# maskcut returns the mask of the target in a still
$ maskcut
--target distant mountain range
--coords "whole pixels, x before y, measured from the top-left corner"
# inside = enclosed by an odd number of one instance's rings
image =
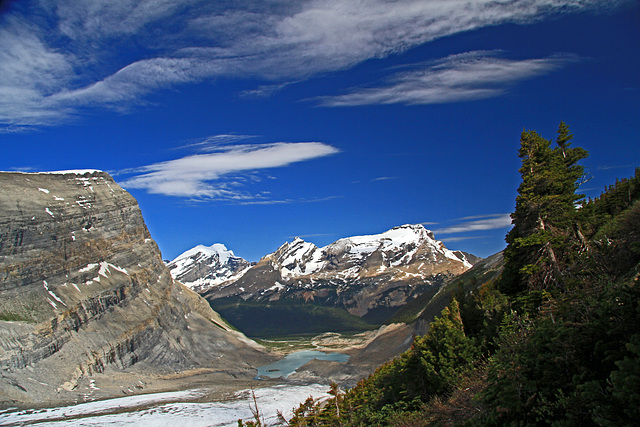
[[[208,247],[200,245],[184,253],[168,264],[173,277],[202,294],[213,307],[232,323],[248,334],[291,332],[322,332],[326,330],[366,329],[382,323],[409,301],[426,292],[434,293],[449,280],[469,269],[479,258],[463,252],[449,250],[421,225],[402,225],[380,234],[343,238],[322,248],[298,238],[284,244],[273,253],[267,255],[254,265],[236,256],[221,243]]]

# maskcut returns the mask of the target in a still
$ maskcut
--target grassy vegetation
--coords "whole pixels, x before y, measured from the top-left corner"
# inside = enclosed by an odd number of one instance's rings
[[[0,312],[0,321],[21,321],[28,322],[33,321],[33,319],[29,317],[11,312],[7,311],[2,311],[4,312]]]
[[[301,335],[299,336],[275,337],[268,339],[254,338],[256,342],[270,349],[278,351],[282,351],[288,353],[303,350],[315,349],[315,345],[311,342],[315,335]]]
[[[29,293],[25,295],[18,295],[11,297],[5,297],[0,303],[0,321],[29,322],[35,322],[39,321],[43,314],[47,310],[43,310],[43,302],[41,297],[34,293]]]

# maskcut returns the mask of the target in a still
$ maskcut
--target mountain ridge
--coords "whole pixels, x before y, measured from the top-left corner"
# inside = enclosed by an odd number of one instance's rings
[[[421,224],[405,224],[377,234],[341,238],[323,247],[319,247],[298,237],[282,245],[275,251],[262,257],[259,261],[232,278],[198,290],[212,306],[241,330],[256,333],[249,318],[260,318],[263,325],[270,323],[268,312],[292,319],[289,323],[312,327],[314,332],[324,332],[307,323],[300,315],[317,316],[316,323],[328,322],[336,327],[341,327],[333,322],[336,316],[342,319],[344,330],[365,328],[360,318],[375,328],[407,302],[430,289],[437,289],[449,280],[473,266],[464,253],[450,250]],[[198,246],[184,253],[197,254],[190,265],[192,269],[200,271],[200,278],[196,273],[186,285],[197,288],[203,274],[207,277],[216,276],[216,271],[207,272],[205,267],[210,264],[202,251],[205,246]],[[176,266],[185,258],[181,256],[168,265]],[[186,278],[188,273],[184,269],[179,272]],[[302,328],[296,332],[312,332]],[[171,273],[178,279],[175,268]],[[196,258],[203,260],[199,265]],[[473,261],[478,259],[468,255]]]

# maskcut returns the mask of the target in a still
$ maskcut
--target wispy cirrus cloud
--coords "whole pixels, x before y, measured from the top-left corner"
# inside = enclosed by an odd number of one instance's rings
[[[18,126],[10,125],[12,126],[0,127],[0,134],[15,134],[28,132],[33,131],[33,128],[29,126]]]
[[[454,225],[432,230],[436,234],[440,235],[457,234],[485,230],[491,230],[511,227],[511,219],[510,214],[490,214],[492,215],[472,216],[458,219],[460,222]]]
[[[577,59],[575,55],[557,55],[546,58],[538,59],[513,60],[499,57],[499,52],[476,51],[450,56],[434,63],[415,64],[412,71],[398,72],[392,77],[373,87],[356,88],[343,95],[321,97],[317,98],[322,106],[333,107],[379,104],[405,104],[409,105],[446,103],[470,101],[495,97],[502,95],[513,85],[520,81],[549,73]]]
[[[449,35],[504,23],[528,24],[557,14],[614,8],[625,0],[516,0],[512,1],[412,0],[398,1],[376,0],[314,0],[219,2],[200,0],[124,0],[108,2],[97,0],[60,0],[56,2],[14,2],[0,18],[0,123],[6,126],[34,126],[53,125],[73,118],[88,108],[107,108],[125,111],[144,101],[148,95],[169,88],[206,81],[214,82],[217,77],[258,78],[269,84],[257,89],[254,95],[265,95],[282,87],[283,82],[304,80],[321,73],[347,69],[369,59],[382,58]],[[486,96],[487,90],[495,94],[495,88],[468,88],[466,93],[459,92],[457,97]],[[548,59],[527,63],[535,67],[548,67]],[[404,74],[404,85],[420,77],[415,74]],[[399,102],[415,102],[416,95]]]
[[[195,142],[191,142],[180,147],[177,148],[181,149],[195,149],[202,152],[219,150],[219,146],[234,144],[246,140],[258,138],[259,135],[226,134],[225,134],[218,135],[210,136],[202,140],[198,140]]]
[[[290,203],[290,201],[271,200],[266,193],[255,195],[239,190],[252,180],[252,174],[259,170],[284,167],[294,163],[310,160],[331,155],[340,152],[335,147],[319,142],[279,142],[268,144],[249,144],[223,145],[216,148],[210,147],[206,153],[195,154],[172,160],[161,162],[122,172],[135,175],[120,182],[126,188],[144,189],[150,193],[192,198],[201,198],[232,201],[247,203]]]
[[[250,98],[268,98],[281,91],[288,86],[289,86],[298,82],[286,82],[286,83],[266,85],[260,85],[257,89],[245,90],[239,93],[239,97]]]
[[[315,203],[328,201],[338,199],[343,197],[341,196],[332,196],[317,198],[301,198],[291,199],[293,198],[285,199],[269,199],[265,194],[261,194],[256,197],[250,199],[238,200],[236,204],[243,205],[277,205],[284,204]]]
[[[601,165],[596,167],[597,170],[606,170],[621,169],[632,168],[635,166],[632,164],[626,164],[624,165]]]
[[[350,182],[353,184],[368,183],[372,183],[384,181],[395,180],[400,178],[401,177],[393,176],[382,176],[380,177],[373,178],[366,180],[357,180]]]
[[[483,238],[487,238],[489,236],[483,235],[481,236],[464,236],[450,237],[439,239],[444,242],[451,243],[462,241],[479,239]]]

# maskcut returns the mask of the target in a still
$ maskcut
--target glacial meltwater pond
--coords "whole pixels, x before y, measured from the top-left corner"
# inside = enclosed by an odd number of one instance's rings
[[[277,378],[281,377],[286,378],[294,372],[300,367],[306,363],[314,359],[332,361],[343,363],[348,362],[349,356],[345,354],[335,353],[325,353],[320,351],[310,350],[302,350],[288,355],[275,363],[258,368],[258,373],[256,377],[258,379],[262,377]]]

